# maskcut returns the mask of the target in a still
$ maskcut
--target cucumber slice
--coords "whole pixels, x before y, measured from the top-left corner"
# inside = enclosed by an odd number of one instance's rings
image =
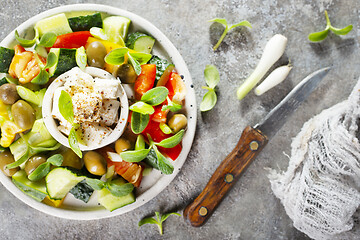
[[[7,79],[4,77],[1,79],[0,80],[0,86],[4,84],[8,83]]]
[[[12,180],[15,185],[22,191],[27,195],[40,202],[47,196],[47,193],[44,179],[41,180],[36,182],[33,182],[28,179],[26,174],[24,170],[20,170],[12,176]]]
[[[77,31],[89,31],[91,27],[97,27],[102,28],[102,21],[101,14],[99,13],[94,13],[96,14],[81,16],[73,17],[68,19],[69,24],[72,30],[72,31],[76,32]]]
[[[80,182],[86,178],[83,176],[78,176],[74,173],[67,169],[66,168],[58,167],[59,168],[55,168],[49,172],[45,179],[46,183],[46,188],[50,198],[52,199],[56,199],[58,200],[64,198],[67,193],[75,186]]]
[[[76,59],[76,49],[55,48],[54,48],[51,48],[50,52],[52,52],[56,55],[57,59],[56,63],[53,67],[49,68],[49,76],[58,76],[67,71],[77,66]]]
[[[38,32],[40,37],[44,34],[48,32],[52,32],[56,34],[56,35],[60,35],[65,34],[73,32],[72,31],[68,22],[68,20],[65,14],[61,13],[62,14],[55,15],[48,18],[43,19],[37,22],[34,27]]]
[[[124,39],[126,39],[131,20],[125,17],[119,16],[112,16],[105,18],[103,21],[103,28],[107,36],[109,41],[120,45],[125,46]]]
[[[121,197],[117,197],[111,194],[109,190],[105,188],[104,188],[98,192],[98,202],[108,210],[111,211],[132,203],[135,202],[135,196],[133,192],[132,192],[127,195]],[[125,184],[125,181],[120,178],[113,181],[116,184],[122,185],[120,184]]]
[[[138,32],[134,32],[136,33],[131,33],[128,37],[126,44],[127,47],[134,50],[138,52],[149,53],[151,52],[153,47],[155,43],[155,39],[152,37],[146,34]]]
[[[7,73],[9,69],[11,62],[15,54],[15,51],[12,49],[10,49],[3,47],[0,46],[0,72],[3,73]]]

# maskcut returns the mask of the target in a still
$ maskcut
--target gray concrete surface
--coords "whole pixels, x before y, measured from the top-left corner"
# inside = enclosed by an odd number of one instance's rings
[[[289,160],[283,153],[289,153],[291,140],[299,131],[304,122],[314,115],[346,98],[360,76],[359,23],[360,1],[320,0],[313,1],[301,0],[261,0],[195,1],[188,0],[118,1],[87,1],[88,2],[106,4],[131,11],[149,20],[161,30],[173,42],[187,63],[194,82],[198,104],[205,92],[201,87],[204,83],[203,71],[206,64],[215,64],[220,72],[221,80],[218,86],[218,103],[212,111],[198,115],[197,131],[192,149],[180,173],[164,191],[145,205],[129,213],[117,217],[96,221],[69,221],[46,215],[31,208],[24,204],[0,186],[0,239],[308,239],[305,235],[295,229],[279,201],[272,193],[265,168],[286,169]],[[181,211],[201,191],[218,165],[234,147],[244,127],[260,120],[304,77],[315,70],[332,64],[333,68],[321,85],[298,110],[271,141],[257,159],[250,166],[210,219],[207,224],[199,228],[193,228],[184,221],[182,217],[170,217],[164,225],[164,235],[160,237],[155,226],[149,225],[138,228],[137,224],[140,219],[151,214],[155,211],[167,212],[171,210]],[[251,93],[242,101],[236,100],[235,89],[253,70],[259,59],[266,41],[277,32],[289,37],[286,53],[276,65],[286,63],[290,58],[294,67],[287,80],[260,98]],[[18,25],[32,16],[45,10],[64,4],[81,3],[86,1],[2,0],[0,4],[0,40]],[[307,36],[310,32],[322,30],[325,26],[324,10],[327,9],[333,24],[342,27],[352,22],[354,30],[345,37],[331,35],[321,44],[308,43]],[[218,50],[214,52],[212,48],[224,29],[218,24],[212,24],[206,21],[216,17],[225,17],[231,24],[247,18],[252,23],[253,29],[249,30],[240,28],[230,32]]]

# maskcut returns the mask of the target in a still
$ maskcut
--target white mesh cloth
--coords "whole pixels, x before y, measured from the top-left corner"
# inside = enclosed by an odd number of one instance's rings
[[[356,212],[360,204],[360,145],[359,140],[360,108],[360,79],[348,99],[322,112],[305,123],[300,132],[293,140],[291,147],[291,156],[287,172],[278,173],[274,170],[270,171],[269,177],[274,194],[280,199],[288,215],[292,219],[294,227],[315,239],[360,239],[359,212]]]

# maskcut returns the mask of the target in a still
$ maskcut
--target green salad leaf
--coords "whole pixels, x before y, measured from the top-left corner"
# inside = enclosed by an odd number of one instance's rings
[[[47,175],[50,171],[50,166],[52,165],[48,162],[43,162],[45,163],[40,164],[33,172],[28,175],[28,179],[32,181],[37,181],[41,179]]]
[[[154,112],[154,108],[150,105],[144,102],[140,101],[138,101],[130,106],[129,109],[130,110],[134,112],[136,112],[144,115],[147,114],[153,114]]]
[[[70,94],[63,90],[62,90],[60,95],[58,105],[59,111],[64,118],[71,124],[75,123],[74,122],[74,117],[73,106]]]
[[[134,188],[134,185],[130,183],[126,183],[121,185],[115,184],[117,183],[108,182],[106,185],[106,187],[110,192],[113,196],[120,197],[125,196],[132,192]]]
[[[172,112],[176,112],[182,109],[182,105],[180,104],[174,103],[176,102],[171,101],[169,97],[167,97],[167,104],[162,106],[162,107],[161,111],[165,111],[168,110]]]
[[[159,126],[162,132],[166,134],[171,134],[173,132],[172,129],[165,123],[163,122],[159,124]]]
[[[78,141],[76,132],[74,127],[72,127],[69,134],[68,138],[69,142],[69,144],[71,148],[76,154],[77,155],[81,158],[82,158],[82,153],[80,149]]]
[[[237,27],[241,26],[245,26],[251,28],[252,28],[251,23],[245,20],[233,25],[230,25],[228,24],[226,19],[220,18],[216,18],[208,21],[211,22],[216,22],[221,24],[224,25],[225,29],[217,43],[213,48],[214,51],[218,48],[225,37],[230,30]]]
[[[163,228],[162,224],[168,217],[172,215],[181,216],[179,213],[174,212],[168,213],[162,215],[161,216],[159,212],[155,212],[155,217],[151,217],[145,218],[139,221],[138,226],[140,227],[144,225],[145,224],[156,224],[158,227],[160,235],[164,234],[163,233]]]
[[[57,38],[56,34],[52,32],[48,32],[44,34],[41,38],[38,44],[39,45],[45,47],[52,47],[54,44]]]
[[[47,162],[51,164],[51,165],[58,166],[58,167],[62,165],[64,158],[61,154],[56,154],[54,155],[53,155],[47,159]]]
[[[38,34],[36,34],[36,36],[32,39],[31,40],[25,39],[20,37],[18,32],[19,31],[15,30],[15,36],[16,40],[20,43],[21,46],[26,47],[31,47],[35,44],[37,39],[38,39]]]
[[[150,118],[148,114],[143,114],[136,112],[132,112],[131,119],[131,127],[132,131],[136,134],[140,134],[146,127],[148,124]]]
[[[181,142],[182,139],[185,131],[184,128],[177,133],[171,137],[165,139],[158,143],[156,143],[156,145],[161,147],[168,148],[172,148],[174,147]]]
[[[104,188],[105,186],[105,182],[102,181],[98,179],[90,178],[86,178],[86,183],[94,189],[96,190],[100,190]]]
[[[142,150],[125,151],[121,153],[120,152],[120,156],[124,161],[129,162],[139,162],[146,158],[150,150],[151,149],[140,149]]]
[[[345,35],[347,34],[353,29],[353,25],[349,25],[341,29],[334,27],[331,24],[327,11],[325,9],[326,25],[326,26],[324,30],[317,32],[311,33],[308,35],[308,39],[313,42],[318,42],[324,40],[328,35],[329,31],[332,31],[334,34],[339,35]]]
[[[145,141],[143,136],[139,134],[137,137],[137,139],[135,145],[135,150],[141,150],[145,149]]]
[[[152,106],[155,106],[160,104],[165,101],[169,93],[168,89],[166,87],[160,86],[161,87],[156,87],[149,90],[142,95],[141,100],[141,101],[146,103]]]

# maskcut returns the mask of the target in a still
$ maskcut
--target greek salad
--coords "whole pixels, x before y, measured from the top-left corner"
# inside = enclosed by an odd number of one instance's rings
[[[110,211],[135,202],[136,198],[136,188],[140,187],[143,177],[153,171],[159,171],[163,174],[172,174],[174,168],[171,162],[177,159],[182,149],[182,139],[187,126],[187,118],[184,103],[187,91],[181,75],[177,73],[174,65],[166,58],[151,53],[156,40],[146,32],[130,32],[131,20],[122,16],[111,16],[99,12],[87,13],[57,14],[41,20],[34,25],[34,35],[32,39],[15,31],[16,46],[0,46],[0,72],[5,76],[0,79],[0,166],[3,173],[23,192],[34,199],[54,207],[61,207],[65,198],[70,194],[78,200],[87,203],[96,190],[97,202]],[[52,116],[59,130],[68,140],[70,148],[61,144],[54,138],[45,125],[42,112],[43,102],[48,101],[44,96],[50,84],[58,78],[64,79],[64,85],[56,90],[52,100]],[[124,89],[128,97],[129,113],[126,127],[120,138],[109,145],[89,151],[81,151],[80,145],[100,145],[101,141],[114,130],[122,110],[119,95],[120,89]],[[108,78],[93,77],[89,72],[106,71]]]

